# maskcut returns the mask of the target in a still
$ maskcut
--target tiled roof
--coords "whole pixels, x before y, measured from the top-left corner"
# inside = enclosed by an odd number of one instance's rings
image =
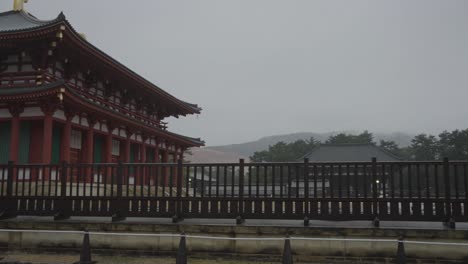
[[[63,12],[56,18],[52,20],[40,20],[28,13],[24,11],[7,11],[9,12],[0,13],[0,32],[9,32],[29,30],[41,27],[58,22],[65,19]]]
[[[24,11],[9,11],[7,12],[0,13],[0,33],[5,34],[9,34],[18,32],[27,32],[37,30],[62,22],[69,26],[75,34],[78,34],[68,22],[62,12],[55,19],[49,20],[41,20],[30,14]],[[186,114],[201,113],[202,108],[197,105],[186,102],[179,99],[158,87],[122,64],[89,42],[80,37],[79,39],[85,42],[86,46],[95,52],[102,55],[106,59],[110,61],[116,67],[123,71],[128,71],[133,79],[141,83],[143,86],[148,87],[160,95],[170,100],[177,105],[182,106]]]
[[[347,161],[354,162],[366,162],[370,161],[374,157],[379,161],[399,161],[400,159],[394,155],[387,151],[374,145],[370,144],[324,144],[315,148],[310,152],[302,158],[307,158],[312,162],[326,162],[330,161],[332,162],[336,161],[343,162]]]

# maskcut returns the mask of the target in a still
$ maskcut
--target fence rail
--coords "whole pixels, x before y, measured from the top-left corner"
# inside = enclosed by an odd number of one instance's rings
[[[176,163],[132,164],[29,164],[0,164],[0,209],[3,217],[22,215],[53,215],[58,219],[73,216],[113,216],[114,221],[128,217],[171,217],[175,220],[186,218],[236,218],[241,222],[245,218],[262,219],[304,219],[306,225],[309,219],[338,220],[377,220],[384,220],[461,222],[468,221],[467,205],[468,199],[468,161],[457,161],[405,162],[380,162],[374,159],[368,162],[330,162],[310,163],[306,158],[303,162],[287,163],[246,163],[242,160],[237,163],[221,163],[185,164],[180,161]]]

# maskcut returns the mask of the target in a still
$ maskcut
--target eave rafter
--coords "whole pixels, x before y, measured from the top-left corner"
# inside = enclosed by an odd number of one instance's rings
[[[0,103],[24,103],[32,101],[43,101],[52,102],[56,105],[60,105],[63,109],[80,109],[85,108],[90,112],[93,113],[93,117],[102,120],[116,120],[116,122],[121,123],[129,127],[129,129],[133,128],[147,134],[158,135],[168,139],[181,145],[184,145],[190,147],[201,146],[205,143],[199,139],[195,139],[186,137],[153,127],[127,116],[121,114],[117,112],[108,110],[97,104],[87,100],[76,94],[62,82],[58,82],[40,87],[28,88],[22,88],[2,89],[2,94],[0,94]],[[74,112],[79,112],[78,110]]]

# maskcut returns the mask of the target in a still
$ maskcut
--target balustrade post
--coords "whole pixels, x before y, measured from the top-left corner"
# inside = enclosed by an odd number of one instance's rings
[[[16,203],[17,205],[16,199],[13,198],[13,182],[16,177],[15,173],[16,173],[15,165],[15,161],[10,161],[9,160],[7,169],[6,190],[6,196],[4,199],[0,199],[0,219],[6,219],[16,217],[17,213],[17,212]]]
[[[450,168],[449,159],[446,157],[444,157],[443,162],[443,173],[445,189],[445,216],[444,223],[451,228],[455,228],[455,221],[453,218],[451,204],[451,196],[450,175]]]
[[[114,205],[112,219],[112,222],[125,220],[128,210],[128,201],[125,201],[124,197],[123,196],[123,180],[124,174],[123,172],[124,166],[121,160],[118,163],[116,179],[117,191],[113,201]],[[128,185],[128,179],[127,181],[126,185],[127,183]]]
[[[8,166],[7,171],[8,175],[7,182],[7,187],[6,194],[7,198],[11,198],[12,197],[13,189],[13,180],[16,178],[14,166],[15,166],[15,162],[13,161],[8,161]]]
[[[309,224],[309,206],[310,202],[309,197],[310,199],[309,179],[309,160],[308,158],[304,158],[304,166],[303,170],[304,184],[304,226],[308,226]]]
[[[68,168],[69,166],[67,162],[63,161],[61,166],[60,183],[60,196],[56,199],[55,203],[57,207],[57,211],[55,215],[54,216],[54,220],[61,220],[68,219],[70,216],[71,202],[70,202],[66,200],[67,192],[66,194],[67,188]]]
[[[371,168],[372,172],[372,188],[373,198],[372,209],[374,217],[373,222],[374,227],[379,227],[380,223],[378,211],[378,199],[379,195],[378,192],[377,165],[377,161],[376,157],[373,157],[371,162],[372,162]]]
[[[244,216],[244,159],[240,159],[239,162],[239,178],[238,189],[239,187],[238,194],[238,204],[237,208],[238,212],[238,215],[236,219],[236,224],[241,224],[245,221]]]
[[[176,213],[173,217],[172,221],[173,223],[177,223],[179,221],[183,218],[182,207],[182,186],[183,178],[182,180],[183,174],[183,160],[179,159],[177,163],[177,177],[176,198],[176,202],[175,207]]]
[[[117,189],[116,196],[119,198],[121,198],[123,193],[123,186],[122,188],[124,174],[123,171],[123,165],[122,161],[119,161],[118,163],[116,179]],[[128,185],[128,182],[127,183]]]

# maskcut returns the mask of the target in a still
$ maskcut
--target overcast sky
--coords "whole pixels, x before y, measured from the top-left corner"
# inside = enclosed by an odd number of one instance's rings
[[[184,1],[126,0],[30,0],[25,8],[40,19],[52,19],[62,10],[76,30],[86,34],[89,41],[160,87],[183,100],[198,104],[204,109],[200,115],[168,121],[170,130],[189,136],[201,137],[210,145],[238,143],[270,135],[297,132],[320,132],[368,129],[377,132],[401,131],[415,133],[438,133],[442,131],[468,127],[468,1],[447,0],[393,1],[364,0],[360,1],[264,0],[188,0]],[[2,11],[11,10],[13,0],[1,0],[0,7]]]

